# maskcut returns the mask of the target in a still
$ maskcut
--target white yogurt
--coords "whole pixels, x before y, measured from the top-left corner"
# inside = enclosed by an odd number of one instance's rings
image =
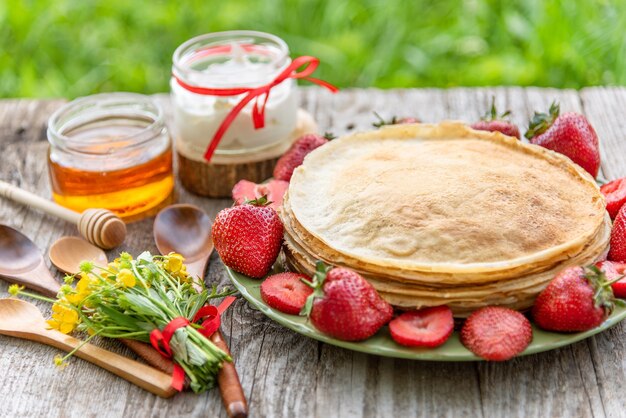
[[[259,87],[272,81],[291,62],[286,44],[272,35],[256,32],[235,31],[204,35],[193,39],[180,46],[174,55],[174,74],[187,84],[200,87],[215,88]],[[289,79],[271,89],[265,110],[265,127],[260,129],[254,129],[252,110],[256,99],[251,101],[236,117],[222,138],[215,154],[220,155],[251,153],[269,147],[285,139],[296,127],[298,105],[299,101],[294,80]],[[178,151],[187,158],[198,161],[204,161],[203,156],[216,131],[231,110],[245,95],[221,97],[198,94],[188,91],[171,78],[172,101],[174,109],[174,125],[173,129]],[[263,96],[258,98],[260,106]],[[212,52],[206,56],[206,51]]]

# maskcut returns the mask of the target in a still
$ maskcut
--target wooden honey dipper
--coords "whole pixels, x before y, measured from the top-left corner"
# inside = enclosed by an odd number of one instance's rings
[[[126,236],[126,225],[119,217],[109,210],[103,209],[88,209],[81,213],[75,212],[46,199],[42,198],[8,183],[0,181],[0,195],[9,199],[40,210],[46,213],[60,218],[76,225],[80,234],[89,242],[103,249],[110,249],[118,246],[123,243]]]

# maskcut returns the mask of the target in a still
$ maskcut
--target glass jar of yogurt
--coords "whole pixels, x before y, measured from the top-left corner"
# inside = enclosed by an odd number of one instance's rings
[[[173,55],[173,76],[171,80],[171,88],[174,120],[173,131],[178,153],[189,160],[204,162],[204,153],[219,127],[230,112],[244,97],[245,93],[226,96],[202,94],[192,91],[184,85],[210,89],[247,89],[259,87],[270,83],[291,64],[287,43],[272,34],[252,31],[229,31],[202,35],[189,40],[178,47]],[[294,79],[288,79],[272,88],[265,105],[264,128],[255,129],[252,113],[257,100],[252,100],[236,116],[225,132],[215,152],[216,157],[260,152],[277,144],[289,136],[296,126],[299,101]],[[259,107],[265,97],[258,97]]]

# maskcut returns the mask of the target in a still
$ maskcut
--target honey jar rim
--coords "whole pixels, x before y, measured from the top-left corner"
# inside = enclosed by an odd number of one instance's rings
[[[119,107],[127,113],[119,111],[110,113],[107,118],[119,120],[128,119],[145,120],[146,125],[142,127],[138,131],[107,140],[110,145],[117,145],[124,142],[128,144],[122,147],[116,147],[117,150],[139,147],[159,136],[167,129],[164,120],[164,113],[162,107],[148,96],[143,94],[128,92],[114,92],[110,93],[101,93],[77,98],[65,104],[54,112],[48,119],[47,130],[47,137],[51,145],[68,151],[83,154],[110,154],[110,152],[87,152],[82,149],[85,142],[84,138],[76,139],[71,136],[67,132],[100,120],[104,120],[108,114],[101,112]],[[88,111],[101,110],[90,115]],[[77,119],[80,123],[76,125]],[[74,121],[73,125],[68,123]]]

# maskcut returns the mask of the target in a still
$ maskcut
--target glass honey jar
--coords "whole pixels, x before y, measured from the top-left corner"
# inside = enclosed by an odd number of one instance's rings
[[[130,93],[106,93],[80,98],[67,104],[54,113],[48,121],[47,136],[50,144],[48,156],[49,173],[54,201],[79,213],[91,207],[108,209],[123,217],[136,215],[160,204],[171,194],[174,184],[172,165],[171,139],[165,124],[162,110],[147,96]]]

